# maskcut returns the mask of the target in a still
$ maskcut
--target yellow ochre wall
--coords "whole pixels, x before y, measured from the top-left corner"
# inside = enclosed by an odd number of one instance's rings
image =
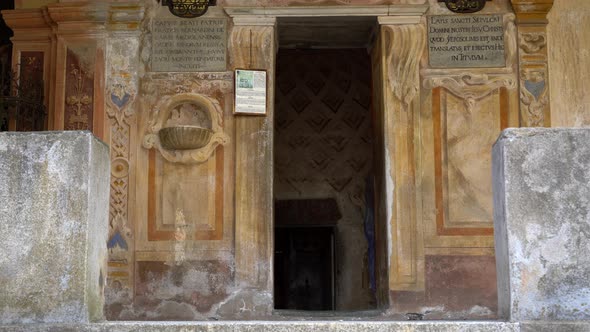
[[[590,93],[588,93],[588,80],[590,80],[590,0],[555,0],[554,5],[548,16],[549,23],[547,29],[551,94],[552,127],[590,126]]]

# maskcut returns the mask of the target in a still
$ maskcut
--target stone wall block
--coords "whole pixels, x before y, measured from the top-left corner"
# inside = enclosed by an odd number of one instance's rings
[[[590,319],[590,243],[590,129],[506,129],[493,147],[493,171],[495,242],[497,262],[499,313],[500,317],[514,321],[537,320],[586,320]]]
[[[106,246],[108,228],[110,159],[108,147],[88,132],[67,132],[0,133],[0,324],[14,324],[48,322],[73,323],[85,323],[103,320],[104,282],[107,250]]]

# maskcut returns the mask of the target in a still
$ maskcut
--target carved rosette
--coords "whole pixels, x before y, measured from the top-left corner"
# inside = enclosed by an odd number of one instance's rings
[[[222,109],[218,101],[212,98],[200,94],[190,93],[183,93],[161,98],[154,108],[151,113],[147,131],[143,139],[143,147],[147,149],[156,148],[167,161],[177,163],[201,163],[208,160],[219,145],[225,145],[229,142],[229,138],[223,131],[223,114]],[[171,150],[163,147],[160,138],[159,133],[162,128],[167,127],[167,124],[173,116],[173,111],[183,105],[193,105],[199,109],[206,112],[210,120],[211,129],[213,133],[209,141],[204,147],[190,150]]]

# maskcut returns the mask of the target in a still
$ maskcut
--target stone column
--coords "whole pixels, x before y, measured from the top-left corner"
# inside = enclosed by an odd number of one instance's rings
[[[106,55],[106,115],[108,119],[104,136],[110,147],[111,164],[109,230],[108,248],[109,252],[107,276],[106,311],[108,319],[111,314],[111,307],[132,303],[134,291],[134,254],[135,244],[133,235],[134,223],[134,209],[129,207],[129,202],[136,202],[135,196],[136,154],[132,152],[133,147],[139,145],[137,130],[137,115],[138,104],[136,100],[138,93],[140,54],[141,22],[144,15],[144,7],[140,1],[121,3],[112,3],[109,9],[110,20],[107,24]]]
[[[424,25],[421,21],[421,17],[427,8],[416,7],[416,11],[405,16],[378,17],[381,28],[380,44],[382,69],[381,75],[383,98],[382,102],[383,138],[385,153],[385,213],[388,226],[389,258],[389,290],[421,290],[424,286],[424,258],[421,226],[417,217],[416,163],[415,138],[418,133],[415,129],[420,113],[419,99],[420,93],[419,70],[420,60],[425,49],[426,38]]]
[[[273,202],[273,156],[274,90],[274,73],[276,54],[276,17],[233,16],[234,26],[231,33],[229,44],[232,68],[267,70],[267,85],[268,89],[267,114],[263,116],[236,116],[235,121],[236,166],[235,203],[235,264],[237,286],[246,289],[253,289],[253,293],[245,297],[256,297],[256,303],[266,303],[266,308],[262,311],[272,309],[272,280],[274,207]]]
[[[590,129],[559,129],[529,128],[525,129],[509,129],[504,131],[493,148],[494,229],[498,287],[498,305],[500,318],[512,321],[555,320],[590,320],[590,256],[588,252],[590,242]]]
[[[511,0],[513,8],[515,12],[518,31],[518,43],[520,106],[521,127],[551,127],[550,94],[547,48],[547,15],[553,5],[553,0]]]
[[[0,133],[0,246],[0,324],[47,323],[86,323],[103,320],[104,290],[108,214],[109,170],[108,147],[87,132],[68,132]]]

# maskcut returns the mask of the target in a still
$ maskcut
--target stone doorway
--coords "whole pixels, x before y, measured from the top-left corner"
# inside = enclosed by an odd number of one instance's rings
[[[295,37],[283,34],[279,23],[279,37],[287,37],[279,42],[289,45],[280,49],[277,56],[275,105],[274,149],[275,249],[275,309],[332,310],[347,311],[376,309],[376,275],[375,242],[373,144],[374,139],[371,100],[371,61],[365,47],[317,49],[326,44],[322,36],[316,36],[301,46]],[[294,243],[303,239],[318,240],[326,226],[333,230],[334,248],[333,258],[326,256],[322,264],[334,264],[334,273],[331,277],[314,268],[315,260],[309,260],[308,264],[295,263],[296,271],[288,271],[293,280],[304,282],[303,274],[317,273],[311,277],[326,287],[330,285],[327,279],[332,278],[333,300],[313,307],[297,306],[297,300],[288,298],[289,294],[297,295],[285,281],[282,272],[290,259],[283,254],[289,250],[292,259],[298,252]],[[330,248],[329,243],[324,243],[318,250]],[[366,39],[371,30],[367,29]]]

